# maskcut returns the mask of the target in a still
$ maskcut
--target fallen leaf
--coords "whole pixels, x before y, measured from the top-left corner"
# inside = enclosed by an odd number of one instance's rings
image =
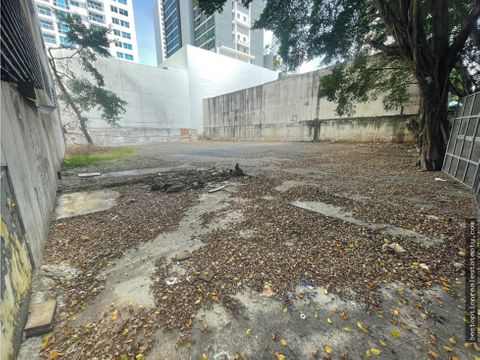
[[[366,333],[368,333],[368,331],[363,325],[361,322],[357,322],[357,327]]]
[[[398,309],[394,309],[393,312],[394,315],[397,316],[399,315],[399,310]]]
[[[395,330],[392,330],[391,332],[391,336],[395,338],[400,338],[400,334],[399,331]]]
[[[447,346],[443,346],[443,349],[447,352],[451,352],[454,350],[452,348]]]
[[[61,355],[58,351],[54,351],[50,352],[50,353],[48,357],[48,360],[53,360],[57,358],[57,357]]]
[[[128,334],[129,330],[130,329],[126,328],[122,331],[122,335],[126,336]]]
[[[136,356],[136,360],[144,360],[144,355],[142,354],[137,354]]]
[[[202,356],[202,360],[207,360],[208,358],[207,354],[205,353],[203,353]]]
[[[211,296],[211,300],[215,302],[218,302],[219,300],[218,295],[214,293],[212,293]]]
[[[286,346],[287,344],[286,340],[285,339],[281,339],[280,342],[280,343],[282,346]]]
[[[333,324],[332,320],[329,318],[327,318],[327,321],[330,325]]]
[[[323,290],[323,294],[326,295],[328,294],[328,289],[324,288]]]
[[[450,343],[455,344],[457,343],[457,341],[455,337],[453,336],[449,338]]]
[[[330,346],[328,345],[325,346],[325,351],[327,354],[331,354],[332,350]]]
[[[369,357],[373,356],[377,356],[381,354],[382,351],[378,349],[374,348],[372,348],[366,351],[366,355]]]
[[[428,357],[435,359],[439,357],[439,354],[436,352],[430,349],[427,353]]]
[[[44,350],[48,348],[50,344],[52,336],[52,333],[48,333],[50,334],[45,335],[43,339],[41,349]]]
[[[316,310],[314,313],[314,317],[317,318],[319,317],[319,314]]]
[[[351,330],[348,326],[344,326],[343,329],[345,332],[351,332]]]
[[[245,331],[245,335],[247,336],[251,336],[253,334],[253,330],[250,328],[249,328]]]
[[[118,314],[118,310],[114,310],[112,313],[111,317],[112,321],[113,321],[117,320]]]
[[[283,354],[279,352],[275,352],[275,356],[277,360],[286,360],[285,354],[284,356]]]
[[[386,342],[382,340],[379,340],[379,343],[383,346],[387,346]]]

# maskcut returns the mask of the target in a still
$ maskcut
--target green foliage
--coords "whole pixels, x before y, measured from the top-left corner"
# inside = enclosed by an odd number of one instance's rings
[[[438,70],[443,66],[449,72],[448,65],[441,62],[442,54],[446,55],[446,49],[436,49],[442,46],[438,40],[443,34],[444,30],[448,29],[446,39],[448,47],[461,32],[466,19],[474,10],[474,2],[461,0],[418,1],[420,17],[416,29],[408,36],[407,27],[412,25],[403,22],[402,16],[411,22],[412,15],[403,15],[412,11],[415,2],[400,0],[267,0],[265,9],[254,27],[272,30],[280,42],[279,52],[288,69],[295,69],[304,62],[318,57],[322,58],[322,66],[331,66],[331,74],[322,77],[319,95],[337,103],[337,113],[342,114],[352,114],[354,102],[364,102],[374,98],[381,93],[384,97],[384,104],[387,109],[399,107],[408,99],[407,92],[409,86],[429,76],[436,80],[434,76],[422,72],[433,71],[431,64]],[[456,91],[472,91],[480,86],[479,47],[469,38],[458,56],[457,67],[463,64],[468,70],[463,72],[465,76],[456,83]],[[220,10],[226,0],[198,0],[201,8],[208,13]],[[413,56],[411,48],[418,45],[409,44],[414,31],[418,31],[419,41],[425,41],[421,46],[425,54]],[[392,13],[391,23],[386,22],[380,11],[384,7]],[[443,9],[441,4],[446,4],[448,15],[445,19],[437,14]],[[398,42],[404,38],[408,39],[406,43]],[[250,0],[243,0],[243,4],[249,4]],[[418,71],[420,66],[424,66],[425,70]]]
[[[96,26],[86,26],[78,15],[65,15],[57,13],[59,19],[68,29],[65,34],[70,45],[60,47],[65,52],[52,54],[56,49],[50,49],[50,61],[57,80],[62,82],[63,88],[59,97],[80,112],[87,112],[93,109],[99,109],[102,119],[113,126],[118,124],[121,114],[125,112],[126,103],[113,92],[106,89],[103,76],[96,68],[94,63],[98,56],[105,57],[110,57],[109,50],[108,29]],[[78,63],[84,72],[72,71],[72,62]],[[84,123],[88,120],[81,115],[79,121]]]
[[[134,150],[129,147],[121,147],[121,148],[105,151],[107,152],[89,152],[81,154],[77,154],[69,156],[64,159],[63,166],[66,169],[71,169],[83,167],[104,163],[109,161],[126,159],[132,154]]]

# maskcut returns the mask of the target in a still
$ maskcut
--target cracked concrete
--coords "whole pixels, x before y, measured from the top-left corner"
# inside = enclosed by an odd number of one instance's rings
[[[199,199],[199,203],[188,210],[179,225],[177,230],[167,233],[162,233],[150,242],[146,242],[136,249],[129,251],[104,270],[99,276],[105,279],[105,288],[84,310],[76,316],[76,325],[83,325],[96,319],[107,308],[113,304],[117,307],[125,306],[132,302],[150,308],[154,306],[154,299],[150,291],[151,279],[155,269],[155,262],[160,258],[171,259],[178,252],[183,250],[191,252],[202,245],[197,237],[210,231],[215,227],[221,227],[240,220],[242,215],[238,212],[229,212],[227,216],[214,223],[207,226],[202,226],[201,215],[206,213],[225,209],[226,203],[230,196],[230,192],[235,191],[235,184],[228,184],[229,192],[222,191],[202,194]]]

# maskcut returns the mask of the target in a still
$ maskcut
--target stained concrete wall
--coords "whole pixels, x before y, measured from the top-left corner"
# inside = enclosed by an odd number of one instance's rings
[[[1,280],[2,288],[0,314],[2,326],[1,333],[2,359],[10,358],[19,342],[26,315],[25,308],[33,268],[41,263],[43,247],[47,237],[50,218],[56,198],[56,178],[64,153],[64,139],[62,134],[59,114],[57,110],[50,114],[42,114],[32,104],[27,102],[17,91],[14,86],[1,81],[1,134],[2,168],[8,172],[12,185],[9,206],[17,209],[23,229],[6,219],[14,219],[2,209],[2,276]],[[2,177],[2,190],[4,185]],[[2,192],[2,198],[6,195]]]
[[[411,141],[412,137],[404,123],[418,112],[418,99],[415,87],[410,88],[411,101],[400,109],[386,112],[380,98],[371,102],[357,104],[355,113],[350,117],[339,117],[335,112],[336,104],[317,97],[320,77],[328,73],[327,69],[292,76],[258,86],[204,100],[204,135],[210,139],[241,140],[305,141],[322,140],[359,141],[394,141],[398,142]]]
[[[2,80],[0,89],[1,105],[1,248],[0,309],[0,359],[14,359],[21,341],[23,328],[28,312],[32,270],[41,263],[43,246],[47,238],[50,218],[56,198],[56,178],[64,153],[64,141],[58,109],[52,108],[53,112],[47,114],[39,111],[39,106],[54,105],[50,98],[40,96],[41,89],[34,89],[38,91],[36,100],[28,100],[20,94],[15,83],[7,83]],[[27,25],[22,30],[31,33],[37,52],[28,54],[39,60],[41,70],[48,79],[48,66],[42,37],[38,23],[37,10],[32,0],[19,0]],[[18,20],[21,14],[15,14]]]
[[[122,115],[117,127],[112,127],[102,120],[99,112],[95,110],[86,114],[93,141],[98,144],[130,144],[193,138],[203,133],[203,99],[271,81],[277,78],[277,74],[272,71],[202,49],[186,45],[162,63],[159,68],[131,63],[110,58],[96,61],[97,69],[103,74],[106,86],[127,102],[126,113]],[[74,115],[68,108],[62,107],[62,119],[67,129],[67,142],[72,143],[85,143],[84,139],[78,128],[78,122]],[[71,69],[80,69],[80,65],[72,60],[65,64]]]

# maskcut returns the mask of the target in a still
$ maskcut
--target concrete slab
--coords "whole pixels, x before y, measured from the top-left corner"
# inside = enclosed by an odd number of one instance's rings
[[[53,320],[56,307],[56,299],[50,299],[40,303],[36,303],[31,306],[29,317],[24,329],[26,338],[27,337],[35,336],[49,332],[53,326]]]
[[[395,237],[405,236],[410,238],[414,241],[418,242],[424,245],[429,246],[443,242],[443,239],[431,238],[427,237],[416,232],[389,224],[381,224],[369,223],[353,217],[352,212],[344,211],[343,208],[322,202],[308,202],[296,201],[292,203],[292,205],[301,209],[318,213],[330,217],[342,220],[354,224],[362,226],[371,230],[376,230],[381,231]]]
[[[98,191],[70,193],[61,195],[57,200],[57,204],[55,212],[56,214],[56,219],[68,218],[70,217],[88,214],[107,210],[114,206],[120,195],[119,192],[111,190],[98,190]]]

